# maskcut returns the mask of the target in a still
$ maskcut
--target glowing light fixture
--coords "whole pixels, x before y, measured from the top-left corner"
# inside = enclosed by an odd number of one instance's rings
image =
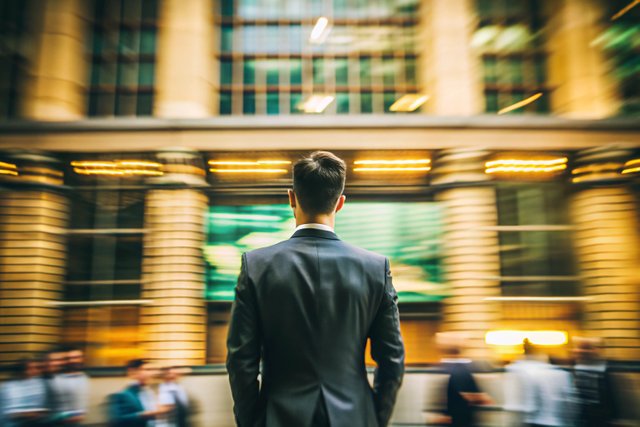
[[[623,8],[611,17],[611,21],[617,20],[625,14],[634,7],[640,4],[640,0],[633,0]]]
[[[414,111],[424,104],[429,98],[429,95],[417,94],[406,94],[397,100],[390,106],[389,110],[393,112],[410,112]]]
[[[319,17],[314,27],[311,32],[309,39],[310,43],[319,44],[323,43],[326,39],[330,31],[329,22],[328,18],[324,17]]]
[[[309,99],[302,104],[302,110],[306,113],[322,113],[335,98],[333,95],[312,95]]]
[[[358,167],[354,167],[354,172],[425,172],[431,169],[430,165],[431,161],[430,159],[380,159],[378,160],[374,159],[372,160],[358,160],[354,161],[354,165],[358,165]]]
[[[0,162],[0,175],[6,175],[17,176],[18,174],[17,168],[15,164],[8,163],[4,162]]]
[[[529,97],[510,106],[504,108],[498,111],[498,115],[506,114],[507,113],[523,107],[535,101],[544,95],[541,91]]]
[[[163,175],[162,164],[155,162],[140,160],[117,160],[115,161],[72,161],[70,165],[74,168],[74,172],[80,175],[93,175],[116,176],[159,176]]]
[[[490,331],[485,334],[485,341],[488,345],[503,346],[515,346],[523,344],[524,340],[528,339],[532,344],[542,346],[559,346],[568,343],[568,334],[564,331],[544,330],[532,331],[510,330],[497,330],[495,331]]]
[[[640,172],[640,157],[639,159],[635,159],[628,161],[624,164],[624,168],[621,173],[624,174],[628,174],[633,173]]]
[[[226,173],[248,173],[267,174],[271,174],[286,173],[289,171],[286,169],[271,169],[263,168],[265,169],[257,168],[230,169],[209,168],[210,172],[223,174]]]
[[[242,166],[248,166],[271,165],[286,165],[291,164],[291,161],[285,160],[268,160],[246,161],[225,161],[211,160],[207,162],[210,165],[219,165]]]
[[[498,173],[549,173],[562,171],[567,168],[567,163],[568,159],[565,156],[560,158],[546,159],[501,159],[489,161],[485,163],[485,173],[489,174]]]

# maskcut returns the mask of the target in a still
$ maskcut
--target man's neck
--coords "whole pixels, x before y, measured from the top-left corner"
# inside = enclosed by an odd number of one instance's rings
[[[335,215],[320,215],[311,217],[301,216],[296,219],[296,227],[306,224],[319,224],[327,226],[333,229],[335,224]]]

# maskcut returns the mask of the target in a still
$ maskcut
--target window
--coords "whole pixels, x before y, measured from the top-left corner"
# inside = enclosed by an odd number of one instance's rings
[[[152,112],[155,77],[156,29],[157,0],[96,0],[92,35],[89,104],[89,116],[150,116]]]
[[[390,105],[405,94],[419,92],[416,76],[417,51],[416,46],[416,29],[418,22],[418,0],[392,0],[373,4],[369,2],[337,0],[326,2],[312,2],[307,7],[300,1],[282,2],[267,0],[232,0],[219,3],[216,12],[216,23],[220,29],[220,114],[303,114],[303,104],[315,94],[333,98],[323,112],[329,114],[388,113]],[[327,16],[331,24],[317,42],[310,42],[310,35],[320,16]],[[243,70],[241,91],[234,87],[234,75]],[[253,97],[257,100],[252,108],[243,107],[247,100]]]
[[[545,19],[542,2],[538,0],[521,0],[517,1],[499,0],[477,0],[476,4],[479,21],[479,25],[472,38],[472,46],[481,56],[484,81],[485,112],[493,113],[538,93],[543,93],[542,97],[523,108],[514,110],[509,114],[536,113],[549,113],[549,91],[546,80],[546,53],[544,49],[543,27]]]
[[[22,89],[23,79],[26,74],[24,67],[26,66],[26,59],[23,52],[23,37],[25,33],[26,23],[25,16],[27,1],[0,1],[0,119],[12,118],[18,115],[20,93]]]
[[[497,190],[502,287],[503,296],[576,296],[579,290],[572,244],[572,230],[569,224],[566,189],[560,184],[554,183],[526,184],[515,184],[501,183]]]

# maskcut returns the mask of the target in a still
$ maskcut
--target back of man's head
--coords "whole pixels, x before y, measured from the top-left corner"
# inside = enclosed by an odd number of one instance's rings
[[[293,189],[300,207],[308,214],[314,215],[332,213],[336,206],[338,200],[344,190],[346,175],[346,165],[344,161],[333,154],[325,151],[316,151],[309,156],[298,161],[293,168]]]

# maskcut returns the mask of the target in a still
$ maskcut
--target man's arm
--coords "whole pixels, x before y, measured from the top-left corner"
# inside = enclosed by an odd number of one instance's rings
[[[234,412],[237,425],[241,427],[252,426],[255,422],[258,406],[259,385],[258,380],[261,345],[260,326],[258,321],[256,297],[251,283],[247,273],[246,260],[246,255],[243,253],[241,269],[235,292],[235,300],[232,307],[227,343],[227,359],[226,364],[232,393],[234,401]]]
[[[388,260],[385,260],[385,285],[381,302],[370,330],[369,336],[371,341],[371,355],[377,365],[374,376],[374,400],[379,426],[383,427],[387,425],[390,419],[396,399],[397,392],[401,384],[404,373],[404,348],[400,332],[397,302],[397,294],[393,286]]]

